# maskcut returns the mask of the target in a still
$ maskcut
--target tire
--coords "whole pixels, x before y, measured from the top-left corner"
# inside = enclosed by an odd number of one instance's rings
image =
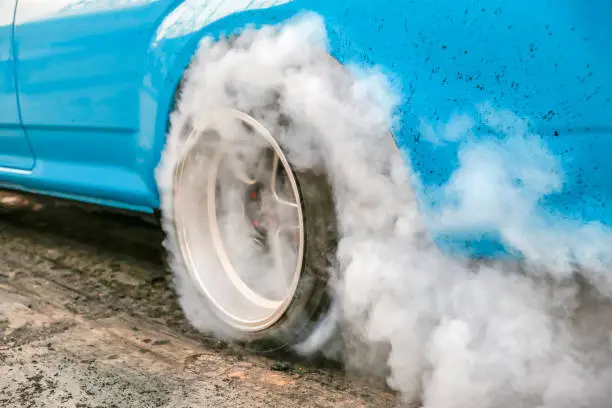
[[[168,251],[169,264],[175,278],[175,286],[185,315],[195,327],[225,340],[236,341],[245,344],[254,351],[264,352],[293,347],[309,353],[321,347],[330,338],[329,326],[324,336],[317,329],[323,320],[330,320],[335,309],[330,282],[330,276],[337,247],[337,224],[332,189],[326,173],[318,169],[296,169],[283,154],[284,150],[272,135],[267,133],[278,150],[279,159],[275,159],[283,165],[282,174],[292,174],[295,184],[296,203],[301,211],[301,239],[302,257],[297,269],[296,284],[289,297],[265,323],[247,327],[234,321],[233,304],[242,304],[245,299],[218,300],[227,295],[218,288],[226,288],[220,268],[202,268],[207,261],[195,262],[193,258],[203,251],[209,251],[208,258],[212,257],[210,248],[199,250],[195,256],[185,229],[199,229],[214,242],[223,241],[220,234],[211,232],[218,221],[211,221],[211,207],[217,207],[217,195],[221,196],[224,188],[222,176],[216,175],[214,193],[208,183],[193,181],[198,169],[208,169],[209,179],[217,156],[209,153],[211,132],[221,133],[224,126],[218,123],[239,118],[248,132],[259,126],[266,128],[264,119],[231,109],[223,109],[210,116],[216,119],[210,129],[196,129],[191,120],[176,112],[170,134],[175,136],[175,140],[169,140],[157,173],[162,195],[162,221],[167,237],[165,245]],[[189,207],[200,201],[186,192],[186,184],[200,190],[208,189],[206,204],[205,227],[197,228],[198,221],[190,219]],[[219,260],[230,258],[217,252],[217,264],[224,264]],[[189,167],[190,158],[197,156],[197,163]],[[271,128],[275,128],[280,124],[275,122]],[[255,310],[245,307],[245,311]]]

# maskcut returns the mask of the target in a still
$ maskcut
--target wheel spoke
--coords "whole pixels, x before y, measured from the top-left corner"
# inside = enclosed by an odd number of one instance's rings
[[[229,160],[229,165],[235,177],[240,181],[247,185],[254,185],[259,181],[257,177],[251,178],[244,169],[244,162],[239,159],[236,154],[227,153]],[[230,150],[229,148],[225,150]]]
[[[235,177],[240,181],[248,185],[253,185],[257,183],[259,181],[255,178],[253,179],[248,176],[245,171],[239,168],[241,166],[236,166],[235,164],[231,166]]]
[[[275,151],[274,155],[271,178],[271,186],[270,188],[276,201],[281,204],[296,208],[298,208],[298,203],[288,201],[281,198],[278,194],[276,190],[276,181],[278,169],[279,158]]]

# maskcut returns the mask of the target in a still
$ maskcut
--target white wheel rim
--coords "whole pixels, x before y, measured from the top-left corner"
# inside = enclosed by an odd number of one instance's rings
[[[251,116],[236,110],[226,109],[214,113],[215,124],[228,129],[231,122],[246,124],[260,140],[252,140],[256,146],[263,141],[267,149],[272,151],[274,156],[270,180],[272,203],[295,213],[296,223],[289,232],[297,237],[295,252],[295,265],[290,272],[290,279],[283,291],[284,295],[279,298],[272,299],[259,293],[246,282],[235,266],[226,241],[223,236],[219,222],[217,189],[223,194],[223,186],[218,186],[223,159],[232,160],[230,144],[222,135],[221,140],[209,142],[203,140],[205,132],[199,129],[193,129],[188,136],[180,159],[175,169],[173,198],[174,204],[174,219],[182,259],[194,283],[210,302],[216,315],[234,329],[244,332],[255,332],[267,329],[283,317],[295,294],[301,274],[304,255],[304,226],[300,195],[296,178],[281,147],[264,125]],[[207,148],[213,149],[212,159],[207,159],[208,170],[205,178],[206,218],[205,226],[195,222],[193,207],[197,208],[197,192],[192,194],[189,190],[189,166],[199,143],[204,142]],[[282,258],[280,238],[286,228],[279,223],[270,242],[274,242],[271,258]],[[284,175],[291,197],[282,197],[275,187],[279,168]],[[259,181],[233,170],[235,177],[247,187]],[[286,259],[274,259],[275,265],[282,264]],[[207,243],[206,248],[202,248],[203,241]]]

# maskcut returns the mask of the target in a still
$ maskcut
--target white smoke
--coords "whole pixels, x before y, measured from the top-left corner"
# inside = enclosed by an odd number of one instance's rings
[[[610,308],[603,296],[612,288],[605,273],[612,234],[601,225],[580,223],[536,211],[539,199],[564,187],[560,164],[547,150],[540,137],[530,132],[528,120],[486,104],[479,106],[477,115],[457,114],[441,125],[420,121],[424,138],[434,143],[461,143],[459,166],[447,184],[429,192],[451,203],[434,214],[421,215],[411,189],[421,183],[395,146],[389,132],[397,127],[393,113],[402,98],[384,74],[372,67],[341,66],[329,57],[324,21],[311,13],[280,26],[246,30],[235,41],[205,39],[190,70],[172,125],[167,149],[158,173],[164,211],[171,215],[172,169],[182,148],[181,134],[187,121],[204,128],[215,120],[213,111],[226,106],[249,112],[272,126],[272,130],[296,168],[326,169],[333,185],[340,235],[336,289],[340,300],[345,359],[349,368],[377,371],[388,370],[388,382],[407,401],[419,400],[427,408],[607,407],[612,393],[606,388],[612,377]],[[498,232],[505,243],[524,254],[526,267],[490,262],[476,265],[442,255],[431,242],[426,225],[436,231],[450,232],[473,228]],[[217,331],[192,286],[185,282],[181,263],[174,263],[180,300],[191,323],[204,330]],[[501,137],[477,139],[474,132],[478,123]],[[584,265],[584,277],[599,290],[592,290],[576,277],[574,264]],[[291,118],[291,127],[275,126],[282,115]],[[172,234],[171,217],[166,218],[166,229]]]

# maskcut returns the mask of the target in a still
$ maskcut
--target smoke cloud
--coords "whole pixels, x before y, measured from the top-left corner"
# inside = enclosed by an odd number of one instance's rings
[[[172,171],[185,142],[181,137],[187,124],[204,128],[215,122],[214,110],[229,106],[249,113],[266,122],[296,168],[325,170],[333,186],[340,235],[334,284],[340,306],[338,323],[342,328],[342,351],[334,355],[345,360],[350,369],[385,375],[388,383],[407,402],[419,401],[424,408],[607,407],[612,396],[611,310],[607,297],[612,289],[607,272],[612,236],[607,228],[596,223],[586,224],[538,211],[539,199],[562,189],[564,181],[562,168],[538,134],[531,133],[528,119],[484,102],[471,114],[457,113],[442,124],[421,120],[422,137],[432,143],[460,143],[459,166],[446,184],[429,191],[449,204],[429,214],[420,213],[412,191],[422,183],[396,148],[390,133],[400,125],[393,114],[402,100],[400,90],[377,67],[341,66],[329,57],[325,24],[318,15],[307,14],[281,26],[247,29],[237,39],[204,40],[188,73],[158,175],[165,213],[171,214]],[[476,263],[445,257],[431,241],[426,225],[434,231],[449,232],[475,228],[498,232],[506,244],[520,252],[526,258],[520,265],[497,262]],[[186,283],[183,265],[175,259],[174,268],[181,302],[191,323],[203,330],[218,332],[191,285]],[[488,129],[495,137],[477,138],[477,126]],[[172,235],[171,217],[166,216],[166,230]],[[235,131],[221,133],[222,138],[237,136]],[[207,178],[205,173],[193,175],[194,180]],[[290,126],[280,126],[284,118],[290,118]],[[170,243],[170,253],[178,253]]]

